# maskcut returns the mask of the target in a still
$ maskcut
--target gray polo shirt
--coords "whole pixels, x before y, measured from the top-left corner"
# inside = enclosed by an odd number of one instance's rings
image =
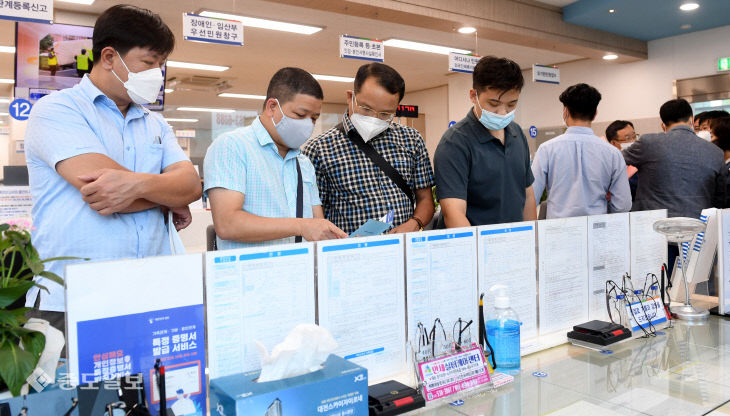
[[[530,166],[530,154],[527,139],[518,124],[512,122],[505,129],[505,145],[485,128],[470,109],[466,117],[445,132],[435,152],[434,161],[436,192],[438,199],[457,198],[467,201],[466,217],[473,226],[480,225],[522,221],[527,188],[532,185],[534,179]]]

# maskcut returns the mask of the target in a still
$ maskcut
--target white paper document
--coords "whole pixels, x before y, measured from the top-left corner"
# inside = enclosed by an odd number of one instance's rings
[[[629,217],[628,213],[613,214],[592,216],[588,216],[588,246],[589,278],[589,320],[609,320],[606,304],[606,281],[612,280],[621,286],[622,276],[630,271],[630,240]]]
[[[631,275],[633,286],[638,289],[643,288],[647,274],[652,273],[656,275],[660,278],[662,264],[667,263],[667,241],[664,235],[654,231],[653,226],[654,222],[667,217],[667,210],[662,210],[642,211],[630,212],[631,263]],[[667,265],[671,269],[673,265]]]
[[[354,239],[325,241],[317,243],[317,280],[319,325],[329,330],[339,345],[336,354],[367,368],[369,380],[375,381],[398,374],[406,369],[405,329],[404,246],[402,234]]]
[[[538,221],[539,305],[539,330],[541,335],[569,329],[573,326],[588,320],[588,273],[587,250],[587,217],[566,218]]]
[[[427,328],[432,327],[435,319],[439,318],[446,330],[449,337],[456,336],[458,341],[458,334],[452,334],[454,326],[459,318],[466,322],[473,321],[467,333],[471,334],[471,342],[477,342],[478,330],[478,312],[476,241],[476,229],[472,228],[452,229],[406,234],[407,299],[408,339],[415,348],[418,343],[416,336],[418,322],[422,323]]]
[[[522,322],[521,333],[521,344],[524,346],[537,336],[537,289],[535,231],[535,222],[523,222],[482,226],[478,228],[479,291],[484,294],[484,310],[486,315],[494,306],[494,294],[488,290],[496,284],[506,284],[509,288],[510,305],[515,311]]]
[[[210,252],[206,253],[206,312],[208,324],[208,350],[210,379],[261,368],[260,360],[255,341],[261,342],[270,352],[298,324],[315,322],[314,280],[314,244],[302,243]]]

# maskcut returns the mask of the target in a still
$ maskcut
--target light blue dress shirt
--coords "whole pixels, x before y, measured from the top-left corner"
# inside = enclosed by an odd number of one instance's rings
[[[88,206],[77,189],[58,174],[55,168],[57,163],[82,154],[95,153],[105,155],[130,171],[159,174],[168,166],[187,159],[170,128],[161,116],[135,104],[131,105],[124,118],[113,101],[107,97],[86,76],[77,85],[42,98],[33,107],[25,135],[25,148],[33,203],[32,216],[35,229],[32,233],[33,242],[42,258],[65,256],[85,257],[97,261],[170,254],[168,231],[160,207],[134,213],[102,216]],[[40,310],[64,311],[64,288],[41,277],[38,282],[47,287],[51,293],[41,292]],[[63,267],[72,261],[47,263],[49,270],[63,277]],[[34,288],[28,293],[26,305],[33,306],[38,289]]]
[[[632,202],[625,161],[620,151],[594,134],[590,127],[568,127],[566,133],[542,144],[538,149],[533,160],[532,171],[535,178],[533,185],[536,201],[539,202],[544,190],[547,189],[547,218],[559,218],[631,211]],[[609,191],[611,195],[610,201],[606,198]]]
[[[261,217],[278,218],[296,218],[297,175],[295,158],[299,160],[303,182],[303,218],[313,218],[312,207],[321,205],[317,187],[315,171],[310,161],[297,150],[291,150],[282,158],[275,143],[257,117],[251,125],[224,134],[217,138],[208,149],[204,163],[205,193],[214,188],[223,188],[245,194],[242,210]],[[219,250],[270,245],[295,242],[293,237],[255,243],[247,243],[217,239]]]

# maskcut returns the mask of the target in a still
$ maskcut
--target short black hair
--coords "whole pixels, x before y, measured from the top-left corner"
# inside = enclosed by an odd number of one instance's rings
[[[475,67],[472,75],[473,81],[473,87],[477,92],[481,92],[487,89],[494,89],[503,93],[514,89],[521,91],[524,85],[524,79],[521,69],[517,63],[507,58],[500,58],[493,56],[484,56],[478,62]]]
[[[685,99],[678,98],[665,102],[660,108],[660,117],[665,126],[668,126],[680,122],[688,122],[692,118],[693,112],[691,106]]]
[[[618,133],[618,131],[630,126],[634,129],[634,125],[630,121],[624,120],[616,120],[607,127],[605,131],[605,136],[608,141],[616,140]]]
[[[321,86],[313,76],[308,72],[300,68],[292,67],[285,67],[277,71],[270,80],[267,90],[266,100],[264,102],[264,108],[269,99],[274,98],[278,100],[281,105],[292,100],[298,94],[303,94],[311,96],[321,100],[323,99],[323,92]]]
[[[174,48],[175,42],[174,34],[162,20],[159,15],[149,10],[130,5],[121,4],[110,7],[101,14],[96,21],[93,33],[93,45],[92,52],[94,57],[100,57],[103,49],[110,46],[114,48],[120,55],[124,55],[135,47],[148,48],[162,55],[169,55]]]
[[[724,110],[710,110],[712,111],[707,111],[702,113],[702,117],[700,123],[704,122],[709,120],[711,124],[713,120],[730,116],[730,113]]]
[[[581,83],[568,87],[559,97],[560,102],[567,107],[571,117],[576,120],[591,121],[595,118],[597,107],[602,97],[598,90],[588,84]]]
[[[730,150],[730,116],[714,119],[711,128],[712,134],[715,138],[714,143],[724,151]]]
[[[401,75],[393,68],[383,63],[375,62],[363,65],[357,71],[354,82],[354,92],[358,93],[366,80],[371,77],[374,77],[378,84],[391,94],[398,94],[400,103],[405,93],[405,82]]]

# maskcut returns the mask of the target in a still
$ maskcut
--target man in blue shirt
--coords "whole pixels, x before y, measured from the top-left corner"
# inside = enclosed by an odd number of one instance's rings
[[[533,188],[538,202],[543,192],[547,188],[547,219],[611,213],[630,211],[632,202],[625,163],[621,153],[606,141],[596,136],[591,128],[601,96],[595,88],[583,83],[569,87],[559,97],[564,106],[563,118],[568,128],[565,133],[542,144],[538,149],[533,160],[532,169],[535,180]]]
[[[314,168],[309,160],[300,154],[299,147],[311,136],[315,122],[320,114],[323,96],[322,88],[310,73],[298,68],[282,68],[274,75],[269,84],[262,113],[251,125],[222,135],[209,147],[204,164],[205,191],[209,197],[219,250],[295,242],[302,239],[313,241],[348,237],[343,231],[325,219],[318,193]]]
[[[119,5],[106,10],[97,20],[93,36],[93,49],[97,62],[90,75],[84,77],[77,86],[43,97],[33,108],[25,136],[27,162],[34,206],[32,212],[34,224],[33,240],[42,258],[65,256],[87,257],[95,261],[170,254],[169,239],[163,210],[172,210],[177,228],[187,227],[191,219],[187,205],[201,196],[200,180],[193,166],[180,148],[170,128],[160,115],[152,113],[139,104],[154,102],[162,84],[161,68],[174,46],[174,35],[158,15],[138,7]],[[43,313],[34,313],[63,331],[64,288],[39,277],[38,282],[48,288],[48,293],[31,290],[27,297],[27,306],[38,305]],[[63,266],[71,262],[49,262],[50,271],[63,276]]]

